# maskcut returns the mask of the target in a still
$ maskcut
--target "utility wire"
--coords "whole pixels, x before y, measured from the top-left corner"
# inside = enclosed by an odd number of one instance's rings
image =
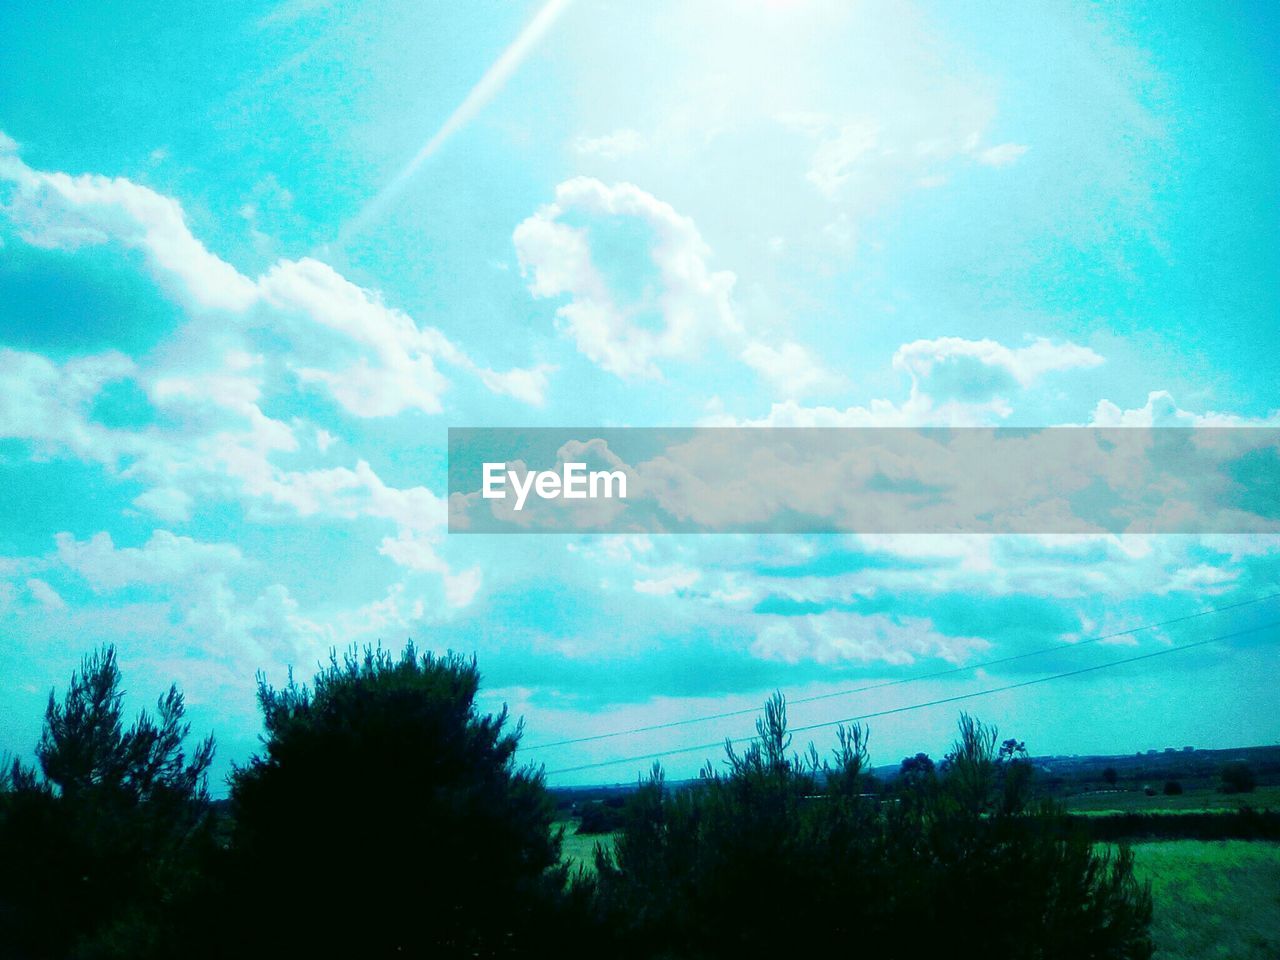
[[[841,719],[822,722],[793,728],[790,733],[799,733],[908,712],[929,707],[954,703],[1146,660],[1250,634],[1280,626],[1280,619],[1257,626],[1141,655],[1107,662],[1052,675],[914,704],[881,710]],[[758,737],[747,736],[617,759],[594,762],[547,772],[548,777],[637,762],[711,749],[723,745],[749,743]]]
[[[1023,653],[908,677],[879,682],[855,688],[788,700],[791,705],[802,704],[857,694],[879,689],[933,679],[1004,664],[1050,653],[1074,649],[1151,630],[1186,622],[1204,616],[1228,611],[1274,599],[1280,598],[1280,591],[1250,599],[1078,641],[1066,642]],[[599,741],[629,735],[649,732],[716,720],[726,719],[757,713],[759,708],[754,707],[682,719],[581,737],[565,739],[520,747],[524,753],[557,747]]]

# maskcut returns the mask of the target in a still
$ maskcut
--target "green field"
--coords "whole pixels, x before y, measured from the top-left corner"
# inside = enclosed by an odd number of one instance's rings
[[[577,825],[576,821],[561,821],[555,826],[563,826],[565,831],[562,848],[562,859],[570,864],[575,869],[580,865],[590,872],[594,872],[594,849],[597,842],[611,848],[615,834],[589,835],[580,835],[575,833]]]
[[[1061,798],[1068,812],[1085,814],[1106,813],[1139,813],[1231,811],[1247,806],[1260,810],[1265,809],[1280,810],[1280,786],[1266,786],[1245,794],[1222,794],[1211,787],[1189,788],[1181,795],[1168,796],[1158,793],[1154,796],[1148,796],[1140,789],[1102,791]]]
[[[1154,912],[1152,932],[1157,960],[1273,960],[1280,955],[1280,844],[1245,841],[1206,842],[1183,840],[1134,844],[1138,877],[1152,881]]]

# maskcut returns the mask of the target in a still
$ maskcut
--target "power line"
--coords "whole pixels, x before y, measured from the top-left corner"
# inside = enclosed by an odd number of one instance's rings
[[[1274,599],[1280,598],[1280,591],[1271,594],[1233,603],[1078,641],[1062,643],[1023,653],[913,676],[880,682],[855,688],[788,700],[790,704],[797,705],[862,693],[884,688],[934,679],[1008,663],[1050,653],[1073,649],[1172,625]],[[758,713],[758,708],[754,707],[682,719],[581,737],[558,740],[519,748],[526,753],[539,750],[603,740]]]
[[[958,702],[1075,676],[1150,659],[1250,634],[1280,626],[1279,620],[1253,627],[1141,655],[1107,662],[1052,675],[933,700],[793,728],[790,733],[799,733],[908,712],[915,710]],[[747,736],[618,759],[590,763],[548,772],[547,777],[630,763],[634,763],[705,750],[729,744],[747,743],[758,738]]]

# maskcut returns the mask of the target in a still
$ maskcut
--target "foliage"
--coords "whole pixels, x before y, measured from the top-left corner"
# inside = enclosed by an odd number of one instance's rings
[[[841,728],[833,757],[824,760],[811,744],[804,755],[789,755],[785,702],[777,695],[766,704],[756,741],[741,754],[727,743],[724,772],[707,765],[696,788],[668,790],[660,768],[637,790],[612,854],[601,850],[597,857],[599,901],[606,920],[624,933],[608,951],[620,955],[707,958],[791,954],[800,936],[806,952],[848,951],[851,943],[885,957],[930,957],[953,954],[961,942],[967,954],[1014,958],[1149,957],[1150,894],[1133,879],[1132,856],[1126,849],[1112,856],[1096,853],[1086,836],[1030,802],[1030,766],[1023,743],[1007,740],[998,748],[995,730],[964,714],[952,752],[937,766],[909,757],[891,797],[883,801],[866,792],[867,736],[863,727]]]
[[[1252,768],[1246,761],[1235,761],[1224,765],[1221,775],[1222,788],[1225,793],[1251,793],[1256,789],[1257,783],[1256,776]]]
[[[623,810],[625,803],[622,798],[589,802],[582,807],[576,833],[586,835],[598,835],[611,833],[619,829],[623,822]]]
[[[172,931],[167,916],[174,899],[195,882],[199,858],[209,842],[209,809],[205,778],[215,750],[210,736],[187,755],[184,745],[189,734],[182,694],[174,686],[158,700],[155,714],[143,711],[130,726],[125,727],[122,682],[114,648],[107,646],[84,659],[60,702],[51,691],[36,755],[40,772],[13,760],[0,786],[0,954],[11,957],[108,956],[137,957],[163,954]]]
[[[265,728],[262,753],[232,775],[233,838],[228,881],[229,912],[240,920],[223,949],[230,955],[343,956],[347,958],[529,955],[559,921],[566,869],[559,864],[561,832],[552,830],[553,808],[539,770],[516,768],[513,758],[522,728],[507,729],[507,713],[482,714],[474,703],[481,678],[474,659],[418,653],[410,643],[398,658],[379,648],[333,657],[308,688],[292,681],[277,691],[260,678],[259,697]]]
[[[1165,782],[1163,789],[1164,796],[1172,796],[1181,795],[1183,792],[1182,784],[1176,780],[1170,779]]]

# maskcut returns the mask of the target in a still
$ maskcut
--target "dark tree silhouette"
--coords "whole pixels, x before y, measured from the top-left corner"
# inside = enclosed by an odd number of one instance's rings
[[[125,727],[121,678],[114,648],[108,646],[84,658],[61,701],[51,692],[36,755],[40,772],[13,761],[5,777],[0,813],[0,955],[11,957],[113,956],[137,958],[168,953],[173,932],[168,916],[170,904],[195,882],[197,860],[211,840],[206,775],[215,750],[212,737],[203,740],[189,756],[183,747],[189,734],[182,694],[174,686],[158,701],[155,714],[143,711],[130,726]]]
[[[259,695],[265,730],[262,753],[232,775],[232,807],[234,819],[228,913],[241,919],[224,948],[227,956],[455,957],[531,955],[558,921],[566,868],[560,865],[560,834],[552,828],[553,808],[539,770],[517,768],[513,759],[522,726],[507,731],[507,713],[481,715],[475,703],[480,677],[474,659],[418,653],[410,643],[398,658],[379,648],[332,658],[309,688],[291,681],[277,691],[260,678]]]
[[[1222,791],[1228,793],[1251,793],[1256,789],[1257,783],[1256,776],[1251,766],[1246,761],[1235,761],[1225,764],[1221,773]]]

